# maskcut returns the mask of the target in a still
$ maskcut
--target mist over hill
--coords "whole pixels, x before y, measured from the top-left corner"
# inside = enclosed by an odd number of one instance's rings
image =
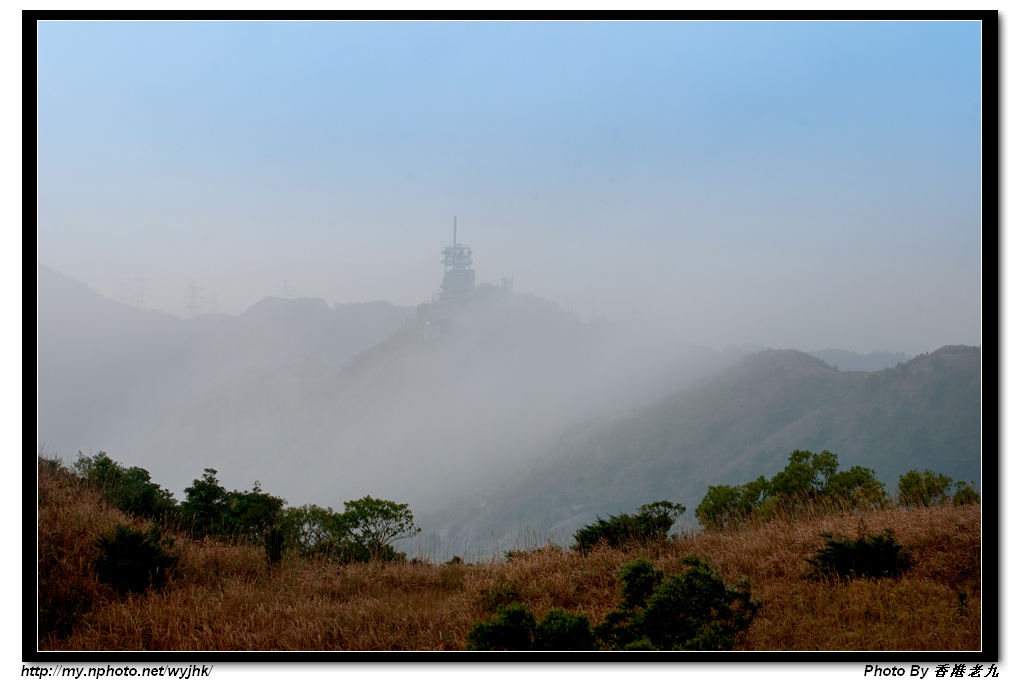
[[[77,451],[104,450],[116,460],[148,469],[154,479],[178,494],[207,467],[216,468],[225,487],[243,489],[260,479],[263,488],[295,505],[310,503],[340,507],[344,501],[368,495],[407,502],[417,511],[436,507],[466,490],[484,489],[553,447],[566,425],[609,411],[648,404],[734,361],[739,356],[686,345],[670,337],[596,319],[586,323],[539,297],[523,295],[479,301],[470,314],[444,328],[440,338],[426,339],[422,311],[379,303],[330,306],[318,299],[265,299],[238,315],[206,315],[184,320],[157,311],[141,311],[107,300],[78,282],[39,266],[39,440],[47,451],[72,461]]]
[[[382,302],[330,306],[321,299],[263,299],[239,315],[205,315],[183,320],[159,311],[141,311],[107,299],[80,283],[39,265],[38,439],[47,451],[72,462],[77,453],[104,450],[116,460],[148,469],[154,479],[178,495],[209,466],[228,489],[247,489],[255,480],[293,505],[334,506],[368,495],[410,503],[426,533],[419,539],[443,554],[509,541],[530,529],[554,530],[565,544],[579,524],[662,498],[682,502],[692,511],[710,485],[738,483],[777,472],[793,449],[836,451],[842,467],[869,466],[890,486],[909,468],[930,468],[962,480],[980,480],[980,348],[952,346],[876,371],[848,371],[847,355],[818,357],[797,351],[719,352],[684,343],[666,334],[598,320],[587,322],[534,295],[480,296],[469,313],[445,325],[438,339],[425,332],[430,306],[402,307]],[[896,354],[854,355],[867,362],[889,362]]]
[[[752,355],[644,409],[616,412],[575,424],[564,431],[556,446],[514,479],[473,499],[464,497],[438,516],[432,526],[444,526],[437,543],[454,549],[491,547],[494,537],[507,549],[531,531],[569,545],[573,530],[599,516],[632,511],[640,505],[664,498],[687,505],[689,518],[710,485],[744,483],[765,474],[769,478],[785,466],[790,451],[801,449],[837,452],[842,470],[855,465],[871,467],[893,493],[898,476],[911,469],[933,469],[959,480],[980,481],[981,427],[981,351],[976,347],[948,346],[887,370],[872,372],[843,372],[810,355],[794,350],[766,350]]]
[[[72,462],[77,452],[105,450],[124,461],[147,467],[178,492],[207,466],[214,467],[224,458],[203,448],[190,454],[176,449],[167,426],[212,386],[256,380],[236,381],[247,373],[289,376],[339,367],[349,358],[391,335],[414,311],[383,302],[329,306],[320,299],[264,299],[239,315],[211,314],[183,320],[160,311],[144,311],[108,300],[82,283],[41,265],[37,266],[38,302],[38,441],[48,450]],[[229,415],[220,414],[222,428],[232,430],[238,426]],[[154,444],[168,439],[167,448],[153,449]]]
[[[895,353],[887,351],[876,351],[866,354],[857,353],[852,351],[839,349],[824,349],[826,350],[808,351],[810,355],[818,358],[842,371],[876,371],[891,368],[902,362],[906,362],[910,359],[904,352]]]

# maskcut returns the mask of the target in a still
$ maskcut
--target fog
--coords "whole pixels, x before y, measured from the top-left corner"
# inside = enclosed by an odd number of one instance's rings
[[[980,25],[974,22],[529,24],[217,23],[43,22],[38,29],[38,260],[55,308],[40,312],[39,441],[68,460],[79,450],[103,449],[178,492],[209,465],[231,489],[255,481],[293,503],[332,504],[366,494],[431,505],[457,490],[482,488],[547,450],[567,425],[594,414],[646,404],[733,360],[731,345],[921,354],[948,344],[981,345]],[[493,302],[428,344],[417,337],[417,307],[436,299],[444,272],[439,253],[452,243],[455,215],[458,243],[471,246],[478,284],[513,278],[514,303]],[[344,306],[385,301],[370,310]]]

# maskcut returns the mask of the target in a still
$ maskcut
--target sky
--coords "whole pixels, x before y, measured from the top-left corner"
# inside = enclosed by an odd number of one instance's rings
[[[237,314],[267,295],[323,297],[329,304],[383,299],[409,306],[432,300],[442,279],[440,251],[454,240],[472,247],[478,283],[513,277],[515,292],[540,295],[581,316],[660,325],[695,343],[921,353],[949,344],[981,345],[981,26],[975,22],[725,22],[477,23],[41,22],[38,28],[38,261],[116,300],[139,302],[146,307],[186,316],[189,286],[201,291],[202,309]]]

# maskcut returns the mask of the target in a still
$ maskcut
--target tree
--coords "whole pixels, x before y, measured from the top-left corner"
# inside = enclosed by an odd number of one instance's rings
[[[219,483],[216,477],[217,471],[210,468],[206,468],[201,479],[195,479],[190,487],[185,488],[186,500],[181,506],[182,512],[192,520],[193,530],[197,535],[206,535],[223,529],[223,518],[226,511],[227,492]]]
[[[367,496],[359,500],[345,502],[345,510],[341,516],[343,523],[348,528],[349,537],[373,559],[392,555],[391,543],[396,540],[409,538],[421,532],[421,528],[414,525],[413,516],[407,505]]]
[[[263,540],[267,531],[278,525],[285,500],[265,493],[261,490],[259,481],[255,481],[252,491],[234,492],[227,493],[224,500],[230,529],[238,532],[248,539],[257,542]]]
[[[770,496],[786,498],[793,500],[811,498],[822,491],[830,478],[835,474],[838,468],[838,456],[826,450],[818,454],[802,450],[796,450],[790,454],[787,467],[775,475],[769,484]]]
[[[286,544],[297,548],[302,555],[336,558],[339,550],[348,537],[347,523],[342,514],[335,512],[330,507],[324,508],[311,504],[299,507],[284,509],[280,517],[280,526]]]
[[[710,486],[706,495],[695,511],[695,515],[701,524],[707,528],[720,529],[728,525],[738,525],[746,521],[749,516],[760,508],[763,501],[769,496],[769,482],[761,475],[758,479],[738,486]]]
[[[931,506],[945,502],[949,499],[949,490],[953,480],[945,474],[937,474],[927,469],[923,472],[912,470],[902,475],[899,480],[899,495],[901,504],[909,506]]]
[[[953,496],[953,504],[957,505],[970,504],[976,504],[980,503],[980,494],[978,493],[976,483],[972,482],[968,484],[963,481],[956,481],[956,492]]]
[[[857,508],[871,508],[883,506],[887,501],[884,484],[876,478],[874,470],[859,466],[855,466],[848,470],[836,473],[829,478],[822,491],[823,495],[836,499],[844,500]]]

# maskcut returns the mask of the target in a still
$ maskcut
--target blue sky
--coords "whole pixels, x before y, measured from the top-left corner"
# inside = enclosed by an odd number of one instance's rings
[[[237,313],[263,297],[284,291],[339,302],[382,299],[408,305],[430,300],[443,276],[438,252],[451,241],[453,216],[458,215],[458,240],[473,247],[479,282],[514,276],[516,290],[551,298],[567,309],[666,324],[691,340],[717,346],[745,342],[784,347],[924,352],[949,343],[980,344],[980,73],[981,26],[976,22],[470,23],[43,23],[38,26],[39,261],[116,299],[122,281],[144,276],[148,306],[183,316],[182,296],[191,279],[198,280],[223,312]]]

